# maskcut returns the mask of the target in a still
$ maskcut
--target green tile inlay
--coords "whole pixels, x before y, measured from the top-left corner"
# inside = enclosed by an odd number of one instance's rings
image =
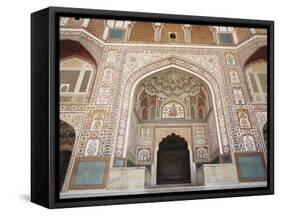
[[[124,31],[120,30],[112,30],[110,33],[110,38],[115,39],[122,39],[123,37]]]
[[[80,161],[78,165],[77,172],[74,184],[77,185],[94,185],[103,184],[103,178],[105,170],[106,165],[106,161],[98,161],[94,160],[96,161]]]
[[[225,34],[221,33],[220,35],[220,39],[222,43],[233,43],[233,38],[231,34]]]
[[[240,171],[240,177],[243,178],[250,178],[263,177],[265,176],[265,172],[262,160],[263,159],[259,156],[241,156],[239,157]]]

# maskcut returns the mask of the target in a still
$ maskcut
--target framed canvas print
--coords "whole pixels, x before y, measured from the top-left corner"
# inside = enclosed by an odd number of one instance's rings
[[[50,7],[32,14],[31,50],[32,54],[32,91],[31,196],[32,202],[51,208],[194,199],[273,194],[274,190],[273,155],[273,102],[274,22],[270,21],[204,17],[82,9]]]

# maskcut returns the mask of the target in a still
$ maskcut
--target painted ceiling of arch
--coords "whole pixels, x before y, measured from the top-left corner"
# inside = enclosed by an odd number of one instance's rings
[[[163,100],[167,99],[168,97],[175,96],[181,99],[184,99],[190,96],[195,96],[199,94],[201,90],[202,85],[200,81],[192,76],[189,75],[185,72],[180,71],[175,69],[172,69],[167,72],[163,72],[147,79],[141,84],[141,87],[143,87],[145,92],[149,95],[154,96],[156,96],[158,99]]]

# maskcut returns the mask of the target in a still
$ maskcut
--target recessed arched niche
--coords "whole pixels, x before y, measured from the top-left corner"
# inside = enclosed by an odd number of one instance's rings
[[[155,75],[150,76],[143,80],[137,89],[135,95],[136,102],[134,108],[140,121],[151,120],[184,119],[205,120],[211,109],[210,98],[208,88],[197,78],[185,72],[175,69],[170,69],[155,74]]]
[[[159,144],[162,139],[172,133],[181,134],[189,143],[187,152],[190,162],[187,163],[191,171],[190,182],[194,184],[196,180],[195,171],[197,164],[208,163],[215,161],[217,164],[219,156],[218,128],[214,123],[216,118],[213,106],[214,99],[212,97],[211,90],[206,82],[192,73],[178,68],[171,67],[171,68],[160,70],[142,79],[134,89],[132,93],[132,103],[127,134],[127,142],[126,157],[129,162],[127,166],[146,166],[151,172],[151,176],[152,184],[157,184],[157,168]],[[145,160],[141,160],[142,156],[141,153],[145,151],[147,156]],[[204,150],[204,157],[202,157],[202,150]]]

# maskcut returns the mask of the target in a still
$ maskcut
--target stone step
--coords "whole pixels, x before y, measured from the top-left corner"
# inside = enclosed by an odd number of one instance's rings
[[[151,188],[165,188],[170,187],[168,188],[173,187],[189,187],[193,185],[190,183],[185,183],[183,184],[167,184],[153,185],[145,187],[148,189]]]

